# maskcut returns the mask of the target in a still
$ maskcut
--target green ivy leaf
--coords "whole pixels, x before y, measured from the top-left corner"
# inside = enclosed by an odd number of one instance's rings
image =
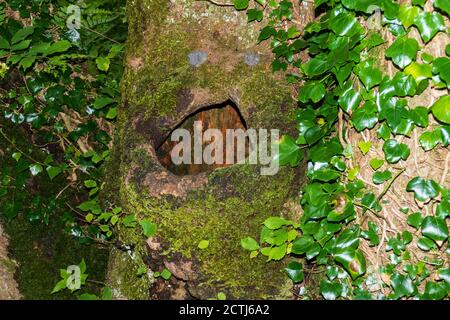
[[[248,8],[249,4],[249,0],[233,0],[234,6],[237,10],[244,10]]]
[[[441,130],[438,128],[428,132],[424,132],[419,136],[419,140],[420,144],[425,151],[428,151],[433,149],[440,143],[442,143],[442,135]]]
[[[447,124],[450,124],[450,97],[449,95],[445,95],[438,99],[439,100],[434,103],[431,110],[436,119]]]
[[[316,103],[323,99],[325,95],[326,91],[324,86],[321,82],[315,81],[311,81],[313,82],[307,82],[305,85],[300,88],[299,97],[299,101],[305,103],[309,100],[311,100],[315,103]]]
[[[320,54],[315,57],[307,62],[303,67],[305,74],[309,77],[320,75],[329,70],[331,67],[330,63],[327,56],[322,54]]]
[[[376,104],[372,101],[366,101],[362,107],[358,108],[353,112],[351,117],[353,125],[358,132],[360,132],[366,129],[372,129],[378,122],[377,109]]]
[[[379,230],[377,226],[374,222],[370,221],[368,223],[368,229],[367,231],[363,231],[362,230],[361,235],[364,239],[369,240],[369,246],[375,246],[379,244],[380,242],[380,240],[378,234],[378,230]]]
[[[363,32],[363,29],[354,15],[348,12],[342,12],[337,15],[330,18],[328,24],[330,29],[336,34],[340,36],[346,36],[351,37],[355,35]]]
[[[354,90],[352,86],[349,86],[342,94],[339,98],[338,103],[341,108],[346,112],[349,113],[358,106],[361,100],[361,97],[359,92],[355,90]]]
[[[383,147],[383,151],[385,155],[385,157],[388,162],[393,164],[399,162],[402,158],[402,160],[406,160],[409,156],[410,154],[410,150],[408,146],[406,144],[400,143],[393,139],[389,139],[384,143]]]
[[[391,179],[392,177],[392,173],[388,170],[384,170],[386,171],[379,172],[375,172],[372,178],[373,183],[376,184],[381,184]]]
[[[341,283],[337,282],[331,282],[327,280],[322,280],[320,284],[320,292],[324,298],[324,299],[329,300],[335,300],[342,295],[343,291],[343,286]]]
[[[423,80],[432,78],[432,67],[428,64],[420,64],[416,62],[412,62],[411,64],[407,66],[404,70],[405,75],[410,75],[415,79],[417,83]]]
[[[363,155],[366,155],[370,150],[372,146],[372,142],[371,141],[367,141],[367,142],[361,140],[360,142],[359,140],[358,146],[361,151]]]
[[[450,59],[445,57],[440,57],[442,58],[436,58],[433,62],[432,72],[435,74],[438,74],[441,79],[447,83],[448,88],[450,88]]]
[[[301,263],[295,261],[291,261],[284,270],[286,271],[289,277],[294,283],[298,283],[302,282],[304,278],[303,267]]]
[[[427,237],[437,242],[439,246],[448,238],[449,234],[448,228],[446,223],[443,219],[436,217],[432,216],[428,216],[424,218],[421,226],[422,234]]]
[[[433,3],[434,7],[435,7],[443,11],[444,12],[449,16],[450,16],[450,2],[447,0],[434,0]]]
[[[43,171],[43,167],[39,164],[34,164],[30,166],[29,169],[32,175],[35,176],[39,174],[39,173]]]
[[[401,36],[403,37],[398,37],[386,51],[385,55],[393,61],[396,65],[402,69],[409,65],[412,61],[416,59],[417,51],[419,50],[419,46],[418,42],[414,39],[408,38],[405,36]]]
[[[422,11],[420,8],[415,6],[401,5],[399,9],[398,18],[406,28],[408,28],[412,25],[413,25],[416,18]]]
[[[278,155],[276,155],[274,161],[278,160],[281,166],[288,165],[293,166],[297,166],[302,159],[303,155],[300,148],[292,137],[288,135],[284,135],[281,139],[279,143],[279,151]]]
[[[438,196],[439,192],[439,184],[432,180],[427,180],[420,177],[414,177],[407,185],[407,191],[415,193],[415,198],[422,202],[427,202],[432,199]]]
[[[369,163],[373,170],[375,170],[375,171],[382,167],[382,166],[384,163],[385,162],[384,159],[379,159],[373,158],[375,159],[371,159]]]
[[[425,289],[423,294],[421,297],[422,300],[441,300],[445,298],[448,294],[448,291],[445,283],[439,283],[428,281],[425,286]]]
[[[436,249],[437,247],[434,241],[428,238],[424,237],[422,237],[417,243],[418,248],[419,248],[424,251],[429,251],[433,249]]]
[[[423,220],[422,216],[420,212],[415,212],[417,213],[410,214],[407,219],[407,222],[408,224],[418,230],[421,225]]]
[[[363,254],[360,250],[353,250],[345,249],[334,254],[334,258],[337,262],[341,264],[354,280],[366,272],[366,262],[365,258]]]
[[[391,276],[391,285],[394,291],[395,298],[408,297],[416,294],[417,292],[417,288],[409,277],[406,276],[401,274],[396,273]]]
[[[371,61],[366,61],[363,63],[361,63],[355,67],[355,72],[363,83],[367,90],[369,90],[373,87],[381,83],[382,79],[382,74],[381,70],[373,66],[373,62]]]
[[[291,252],[295,254],[303,254],[307,252],[315,242],[313,238],[312,237],[308,235],[304,235],[293,242],[292,249],[291,247]]]
[[[48,175],[50,179],[51,180],[52,180],[62,172],[61,168],[60,167],[52,166],[48,166],[46,169]]]
[[[422,38],[425,43],[429,42],[439,31],[443,31],[446,29],[444,21],[442,15],[436,12],[423,12],[415,18],[414,23],[418,28],[420,32]]]
[[[416,125],[424,128],[428,126],[429,122],[428,115],[429,113],[429,109],[425,107],[419,107],[421,106],[413,108],[409,112],[409,119],[415,123]]]

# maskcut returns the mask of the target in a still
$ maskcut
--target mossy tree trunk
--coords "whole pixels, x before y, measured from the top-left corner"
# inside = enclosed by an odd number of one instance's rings
[[[214,298],[221,291],[229,298],[289,298],[291,284],[282,272],[283,263],[267,263],[264,258],[250,259],[249,254],[241,248],[240,240],[248,235],[258,239],[262,222],[269,216],[292,215],[292,210],[285,209],[295,202],[303,174],[301,168],[283,168],[275,176],[261,176],[259,165],[235,165],[189,176],[176,176],[161,165],[155,151],[175,128],[189,115],[205,107],[231,101],[236,105],[248,128],[281,129],[281,134],[295,129],[295,104],[282,74],[278,79],[271,71],[272,54],[268,45],[256,45],[259,32],[258,27],[247,24],[246,16],[229,7],[218,7],[206,2],[190,1],[134,0],[128,2],[129,35],[123,84],[123,106],[120,113],[111,166],[110,189],[125,212],[136,215],[138,219],[151,218],[158,226],[157,236],[145,240],[138,230],[119,226],[120,241],[133,248],[129,252],[113,248],[109,268],[109,281],[117,298],[167,298],[171,299],[198,298]],[[152,273],[168,268],[173,275],[170,288],[161,280],[154,280]],[[203,250],[197,248],[200,240],[209,240],[209,247]],[[148,274],[138,277],[137,271],[143,266],[148,267]]]

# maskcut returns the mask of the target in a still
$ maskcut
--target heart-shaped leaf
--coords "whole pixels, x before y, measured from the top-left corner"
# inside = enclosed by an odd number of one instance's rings
[[[386,51],[385,56],[392,59],[394,63],[402,69],[409,65],[412,61],[416,59],[417,51],[419,50],[419,46],[418,42],[414,39],[409,38],[405,36],[401,36],[403,37],[398,37]]]
[[[423,202],[427,202],[432,199],[438,196],[439,192],[439,184],[433,180],[427,180],[420,177],[414,177],[407,185],[407,191],[414,192],[416,199]]]

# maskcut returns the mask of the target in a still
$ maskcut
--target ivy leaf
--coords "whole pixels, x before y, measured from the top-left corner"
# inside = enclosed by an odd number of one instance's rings
[[[375,172],[372,178],[373,183],[378,185],[384,183],[384,182],[390,180],[392,177],[392,173],[388,170],[384,170],[386,171],[379,172]]]
[[[407,221],[408,225],[409,225],[415,228],[415,229],[419,229],[419,228],[421,225],[423,220],[422,216],[420,212],[415,212],[417,213],[410,214],[407,219]]]
[[[444,95],[437,101],[433,104],[432,108],[432,112],[436,119],[447,124],[450,124],[450,96],[448,95]]]
[[[346,36],[351,37],[355,35],[363,32],[363,30],[357,19],[353,15],[348,12],[342,12],[335,16],[332,16],[329,20],[329,28],[336,34],[340,36]]]
[[[338,103],[345,112],[349,113],[358,106],[361,100],[361,97],[359,92],[355,90],[354,90],[352,86],[349,86],[342,94],[339,98]]]
[[[437,247],[434,241],[428,238],[424,237],[423,237],[417,242],[417,246],[422,250],[425,251],[429,251],[433,249],[436,249]]]
[[[443,31],[446,29],[444,21],[442,15],[436,12],[423,12],[415,18],[414,23],[418,28],[420,32],[422,38],[425,43],[429,42],[439,31]]]
[[[358,108],[353,112],[351,117],[353,125],[358,132],[360,132],[366,129],[371,129],[378,123],[377,108],[373,101],[366,101],[362,107]]]
[[[420,177],[414,177],[407,185],[407,191],[415,193],[415,198],[422,202],[427,202],[432,199],[438,196],[439,192],[439,184],[432,180],[427,180]]]
[[[383,159],[379,159],[373,158],[375,159],[371,159],[369,163],[372,168],[372,169],[376,171],[377,170],[383,165],[385,161]]]
[[[391,276],[390,282],[393,289],[394,290],[394,294],[397,299],[403,297],[408,297],[413,295],[417,293],[417,288],[409,277],[406,276],[401,274],[395,273],[395,274]]]
[[[425,289],[423,294],[420,299],[427,300],[441,300],[445,298],[448,294],[447,284],[441,282],[439,283],[428,281],[425,286]]]
[[[304,278],[303,267],[301,263],[295,261],[291,261],[284,270],[286,271],[289,277],[294,283],[298,283],[303,281]]]
[[[250,237],[245,237],[247,238],[241,239],[241,246],[245,249],[251,251],[258,250],[260,247],[256,240]]]
[[[410,150],[408,146],[406,144],[400,143],[393,139],[389,139],[384,143],[383,147],[383,151],[385,155],[385,157],[388,162],[393,164],[399,162],[402,158],[402,160],[406,160],[409,156],[410,154]]]
[[[249,4],[249,0],[233,0],[234,6],[237,10],[244,10],[248,8]]]
[[[322,142],[317,144],[308,151],[310,151],[309,156],[311,161],[316,162],[328,162],[334,156],[342,153],[343,149],[338,139],[333,137],[331,140]]]
[[[379,9],[380,3],[380,1],[376,0],[362,0],[364,1],[358,0],[342,0],[342,3],[346,8],[357,11],[361,11],[367,13],[372,13],[376,10]]]
[[[303,154],[293,138],[288,135],[284,135],[281,139],[279,143],[279,150],[278,155],[276,155],[274,160],[277,161],[277,159],[282,167],[284,165],[297,166],[302,159],[303,158]]]
[[[268,257],[268,261],[273,260],[278,261],[282,259],[286,254],[287,250],[287,246],[288,245],[284,244],[280,246],[276,246],[270,249]]]
[[[320,75],[327,71],[331,68],[331,66],[326,55],[322,54],[320,54],[315,57],[307,62],[303,67],[305,74],[309,77]]]
[[[322,280],[320,284],[320,292],[324,298],[324,299],[329,300],[335,300],[342,295],[343,290],[343,286],[341,283],[337,282],[331,282],[327,280]]]
[[[442,134],[440,129],[438,128],[437,128],[432,131],[428,132],[424,132],[420,135],[419,140],[420,144],[425,151],[428,151],[434,149],[438,144],[442,142]]]
[[[34,164],[30,166],[29,169],[32,175],[35,176],[39,174],[39,173],[43,171],[43,169],[41,165],[39,164]]]
[[[450,59],[445,57],[440,57],[442,58],[437,58],[433,61],[433,65],[432,70],[434,74],[439,74],[440,78],[447,83],[447,85],[450,89]]]
[[[157,229],[157,225],[148,219],[143,220],[139,221],[140,226],[142,227],[144,236],[148,238],[153,237],[156,233]]]
[[[358,146],[361,151],[363,155],[366,155],[370,150],[372,146],[371,140],[366,142],[361,140],[358,144]]]
[[[324,85],[320,82],[316,81],[312,81],[307,83],[303,86],[300,88],[299,97],[299,101],[305,103],[309,100],[311,100],[315,103],[319,102],[324,97],[326,92],[325,89]]]
[[[401,5],[399,9],[398,18],[406,28],[408,28],[412,25],[413,25],[416,18],[422,11],[420,8],[415,6]]]
[[[410,75],[415,79],[417,83],[423,80],[432,78],[432,67],[428,64],[420,64],[416,62],[412,62],[411,64],[407,66],[404,70],[405,75]]]
[[[450,2],[447,0],[434,0],[433,4],[434,6],[435,7],[441,10],[447,14],[449,17],[450,15]]]
[[[365,63],[360,64],[355,68],[355,72],[363,83],[367,90],[369,90],[373,87],[381,83],[382,79],[382,74],[381,70],[373,66],[373,62],[369,61],[363,62]]]
[[[334,259],[343,266],[353,279],[354,280],[366,272],[366,262],[365,258],[363,254],[359,249],[357,250],[346,249],[335,254],[334,255]]]
[[[429,112],[429,109],[425,107],[421,107],[419,106],[409,111],[409,119],[414,122],[415,125],[419,126],[424,128],[428,126],[429,122],[428,116]]]
[[[293,242],[293,245],[291,249],[291,252],[295,254],[303,254],[307,252],[314,243],[315,243],[313,238],[312,237],[308,235],[304,235]]]
[[[386,51],[385,55],[393,61],[396,65],[402,69],[409,65],[412,61],[416,59],[417,51],[419,50],[419,46],[418,42],[414,39],[408,38],[406,36],[398,37]]]
[[[374,222],[370,221],[368,223],[368,229],[367,231],[363,231],[362,230],[361,235],[364,239],[369,240],[369,246],[375,246],[379,244],[380,242],[380,240],[377,233],[378,233],[378,228],[376,224]]]
[[[46,168],[47,173],[50,179],[51,180],[52,180],[62,172],[62,171],[60,167],[52,166],[50,166]]]
[[[439,246],[448,238],[449,234],[448,228],[444,219],[432,216],[428,216],[423,219],[421,229],[423,235],[437,242]]]

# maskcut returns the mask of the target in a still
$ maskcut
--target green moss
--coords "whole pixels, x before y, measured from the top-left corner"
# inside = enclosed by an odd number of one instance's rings
[[[282,295],[280,288],[286,281],[286,277],[281,271],[283,263],[272,262],[266,263],[265,258],[249,259],[249,253],[240,246],[240,239],[249,236],[258,238],[262,223],[267,217],[282,214],[276,210],[282,207],[286,200],[286,192],[289,188],[293,178],[292,173],[287,170],[279,174],[283,179],[272,179],[258,174],[254,167],[242,165],[214,171],[209,178],[211,182],[207,188],[193,192],[180,207],[174,208],[171,199],[154,199],[145,197],[144,193],[136,192],[134,187],[125,187],[121,194],[129,212],[135,212],[141,217],[150,217],[158,224],[160,236],[169,243],[166,253],[169,257],[174,253],[180,253],[185,257],[199,262],[199,274],[207,275],[208,280],[202,283],[203,286],[210,286],[227,293],[232,297],[261,298]],[[202,240],[209,240],[211,245],[205,250],[199,250],[198,243]],[[270,184],[270,188],[255,192],[259,187]],[[121,233],[130,240],[130,232]],[[234,186],[238,186],[236,190],[229,190]],[[245,176],[245,182],[241,181]]]
[[[147,273],[138,277],[138,271],[141,266],[144,266],[142,262],[139,250],[134,249],[134,253],[131,257],[128,253],[113,248],[110,256],[111,258],[109,264],[110,264],[108,280],[108,285],[113,288],[113,294],[114,298],[119,299],[125,298],[135,300],[144,300],[149,298],[149,289],[151,277]]]
[[[73,201],[74,194],[68,188],[54,204],[54,210],[50,213],[48,224],[38,221],[31,223],[28,218],[29,207],[31,198],[39,196],[43,200],[42,207],[50,206],[50,202],[67,184],[65,178],[61,176],[51,182],[44,174],[27,180],[26,193],[19,187],[9,190],[8,196],[0,197],[0,218],[9,237],[9,253],[18,265],[15,275],[21,293],[24,299],[74,299],[79,294],[87,292],[92,293],[98,293],[102,287],[89,281],[86,286],[75,295],[66,290],[53,295],[51,293],[55,285],[60,279],[59,269],[78,263],[84,258],[86,262],[89,280],[104,281],[106,274],[106,267],[108,259],[109,249],[102,246],[80,243],[80,239],[73,237],[64,231],[66,227],[63,217],[68,214],[65,203]],[[4,153],[0,153],[0,161],[2,165],[0,177],[4,174],[15,177],[18,181],[19,174],[15,171],[16,163],[11,157],[11,153],[16,150],[0,135],[0,148]],[[30,150],[29,140],[19,127],[3,123],[4,119],[0,116],[0,126],[9,138],[22,150]],[[2,210],[8,204],[13,203],[21,208],[19,215],[10,221],[5,221]],[[32,150],[31,157],[43,161],[46,155],[38,150]]]

